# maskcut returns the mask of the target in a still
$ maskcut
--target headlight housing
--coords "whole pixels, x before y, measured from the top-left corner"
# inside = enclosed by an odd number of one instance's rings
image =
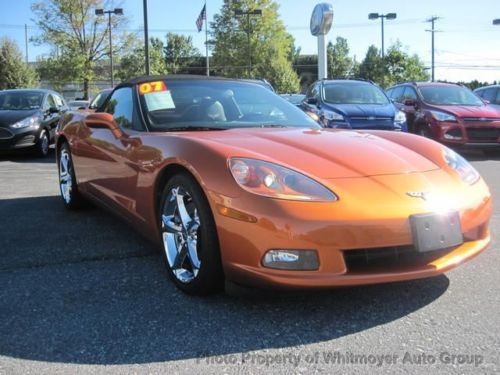
[[[324,118],[330,121],[344,121],[344,117],[340,114],[334,111],[325,111],[323,114]]]
[[[439,121],[443,122],[444,121],[451,122],[455,122],[457,121],[456,117],[450,114],[444,112],[436,111],[430,111],[431,116],[436,120]]]
[[[455,171],[464,182],[471,185],[479,180],[480,176],[476,169],[466,160],[460,155],[451,149],[446,147],[443,152],[444,159],[448,166]]]
[[[398,124],[402,123],[406,121],[406,115],[403,111],[399,111],[395,114],[394,121],[394,122]]]
[[[320,183],[300,173],[273,163],[247,158],[229,158],[229,168],[236,182],[244,189],[255,194],[273,198],[301,201],[334,201],[338,200],[336,195]]]
[[[25,128],[29,127],[35,129],[39,127],[40,125],[40,117],[36,116],[33,116],[26,118],[15,123],[9,126],[12,128],[17,129]]]

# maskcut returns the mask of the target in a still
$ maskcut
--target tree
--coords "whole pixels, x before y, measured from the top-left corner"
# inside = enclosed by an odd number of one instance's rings
[[[327,48],[328,73],[328,77],[333,79],[340,78],[347,78],[351,76],[354,65],[353,59],[349,57],[349,49],[348,44],[346,39],[341,37],[337,37],[335,45],[329,41]]]
[[[169,32],[167,35],[167,43],[164,49],[165,59],[168,70],[175,74],[179,72],[180,68],[191,65],[195,58],[200,57],[201,55],[198,49],[193,46],[192,37]]]
[[[49,70],[55,74],[47,76],[50,81],[59,81],[60,84],[71,81],[81,81],[84,85],[84,97],[88,99],[89,83],[95,76],[95,68],[98,61],[109,55],[108,34],[108,22],[107,17],[95,16],[95,8],[102,8],[104,3],[107,7],[113,8],[112,3],[101,0],[45,0],[32,4],[32,8],[35,18],[35,23],[41,31],[40,35],[34,38],[34,41],[40,44],[47,43],[58,49],[59,53],[55,53],[43,64],[42,70],[52,66],[56,70]],[[112,16],[111,23],[114,31],[113,38],[113,49],[117,54],[127,45],[130,35],[125,32],[118,32],[119,28],[127,23],[127,19],[122,16]],[[71,73],[71,75],[62,75],[61,71]]]
[[[383,58],[381,56],[378,49],[372,44],[368,49],[365,57],[360,64],[356,76],[359,78],[370,80],[375,82],[379,84],[383,84],[386,75],[386,71]]]
[[[265,78],[271,82],[277,91],[281,92],[288,91],[295,92],[299,90],[298,78],[292,67],[290,58],[293,54],[293,39],[286,29],[279,17],[277,2],[270,0],[243,0],[236,2],[225,0],[220,12],[214,16],[214,20],[211,24],[213,51],[212,59],[214,68],[219,73],[226,76],[247,77],[258,77]],[[235,16],[235,10],[246,12],[261,8],[262,16]],[[284,77],[279,75],[285,73]]]
[[[22,55],[17,45],[13,40],[6,38],[2,38],[0,41],[0,90],[18,88],[35,87],[38,83],[38,79],[34,70],[24,62]]]
[[[385,64],[387,73],[383,83],[384,87],[388,87],[397,83],[408,81],[417,81],[429,79],[429,75],[425,70],[424,64],[416,54],[412,55],[402,50],[402,46],[399,41],[388,48],[385,58]]]
[[[132,49],[121,57],[120,62],[120,66],[117,73],[117,77],[123,81],[137,76],[143,75],[145,71],[144,46],[139,40],[136,40]],[[149,51],[150,59],[150,74],[155,75],[166,74],[167,70],[165,62],[164,49],[164,43],[158,38],[151,38]]]

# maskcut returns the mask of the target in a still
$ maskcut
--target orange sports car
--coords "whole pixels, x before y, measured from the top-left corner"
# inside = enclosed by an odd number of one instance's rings
[[[56,145],[61,197],[67,208],[77,208],[86,200],[91,200],[113,211],[161,246],[167,273],[179,289],[192,294],[206,294],[221,289],[225,280],[247,285],[297,288],[342,286],[397,281],[438,275],[472,258],[486,248],[490,241],[488,226],[492,208],[490,192],[478,173],[466,160],[450,149],[424,137],[398,132],[323,129],[295,106],[258,84],[228,79],[186,76],[139,77],[117,86],[96,113],[68,112],[59,124]]]

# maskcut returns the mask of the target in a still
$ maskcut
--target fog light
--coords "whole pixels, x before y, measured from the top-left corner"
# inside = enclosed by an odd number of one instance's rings
[[[460,129],[458,128],[454,128],[449,130],[444,134],[444,138],[446,139],[453,140],[458,140],[462,139],[462,134]]]
[[[270,268],[289,270],[317,270],[319,267],[319,262],[316,250],[290,250],[282,249],[278,250],[274,249],[268,251],[264,256],[262,260],[263,266]]]

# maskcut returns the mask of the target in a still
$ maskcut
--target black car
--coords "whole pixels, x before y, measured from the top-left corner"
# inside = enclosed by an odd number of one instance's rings
[[[69,109],[64,99],[57,93],[49,90],[35,89],[15,89],[0,91],[0,151],[8,151],[21,149],[34,150],[40,156],[46,156],[49,151],[49,146],[55,136],[55,130],[61,114]]]

